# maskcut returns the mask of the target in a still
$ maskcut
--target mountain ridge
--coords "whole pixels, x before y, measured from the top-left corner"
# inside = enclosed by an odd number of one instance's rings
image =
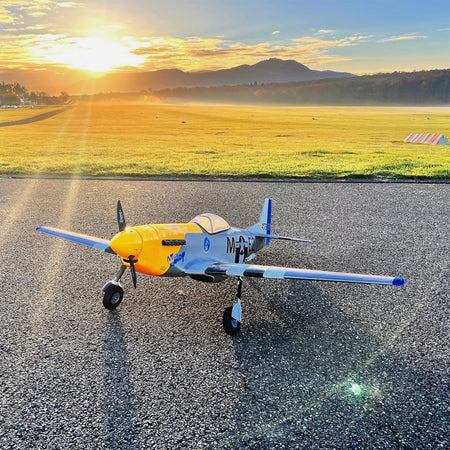
[[[275,83],[296,82],[332,78],[353,77],[357,75],[345,72],[325,71],[313,70],[294,60],[284,60],[276,58],[271,58],[252,65],[245,64],[227,69],[220,69],[215,71],[185,72],[179,69],[164,69],[155,71],[143,72],[113,73],[107,74],[97,79],[97,86],[101,85],[103,91],[128,92],[146,90],[154,90],[183,87],[211,87],[225,85]]]

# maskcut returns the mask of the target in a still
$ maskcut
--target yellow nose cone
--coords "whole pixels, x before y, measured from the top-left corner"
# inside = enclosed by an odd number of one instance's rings
[[[114,236],[110,243],[110,247],[112,248],[114,252],[121,256],[123,258],[127,258],[131,255],[137,257],[142,249],[142,239],[140,235],[137,231],[132,228],[128,228]]]

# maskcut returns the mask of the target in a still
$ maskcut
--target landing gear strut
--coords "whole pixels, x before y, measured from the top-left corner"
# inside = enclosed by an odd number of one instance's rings
[[[237,300],[235,304],[231,307],[227,307],[224,312],[223,319],[223,325],[225,330],[228,335],[234,336],[238,334],[240,330],[240,326],[242,319],[241,302],[240,298],[242,289],[242,279],[240,276],[238,279],[238,285]]]
[[[114,280],[107,282],[102,288],[103,293],[104,291],[103,304],[104,307],[110,310],[114,310],[122,301],[124,292],[120,282],[120,280],[126,269],[126,265],[122,265],[115,277]]]

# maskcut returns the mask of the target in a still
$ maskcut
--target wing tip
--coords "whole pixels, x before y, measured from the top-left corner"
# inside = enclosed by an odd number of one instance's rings
[[[392,283],[395,286],[403,286],[405,282],[405,280],[403,278],[399,277],[395,277]]]

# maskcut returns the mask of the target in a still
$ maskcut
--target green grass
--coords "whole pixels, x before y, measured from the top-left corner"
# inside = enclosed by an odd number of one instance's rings
[[[0,173],[11,174],[98,176],[172,176],[334,178],[366,178],[379,177],[402,178],[449,178],[450,146],[434,146],[403,143],[403,139],[411,132],[441,132],[450,138],[450,108],[314,107],[261,107],[125,104],[80,104],[75,107],[48,119],[28,124],[0,128]],[[24,109],[0,112],[0,123],[20,119],[45,112]]]

